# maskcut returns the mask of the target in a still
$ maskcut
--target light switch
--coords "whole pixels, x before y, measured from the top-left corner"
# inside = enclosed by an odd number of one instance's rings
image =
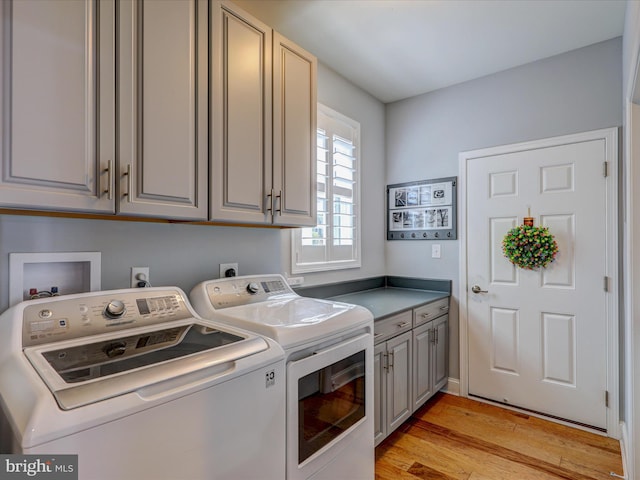
[[[432,258],[441,258],[441,245],[439,244],[432,244]]]

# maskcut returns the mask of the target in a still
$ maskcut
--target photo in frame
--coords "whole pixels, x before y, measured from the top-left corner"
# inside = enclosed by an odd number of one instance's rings
[[[397,184],[387,185],[387,240],[452,240],[457,239],[457,177],[442,178]]]

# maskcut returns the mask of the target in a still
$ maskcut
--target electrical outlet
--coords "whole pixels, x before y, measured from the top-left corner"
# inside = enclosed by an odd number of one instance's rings
[[[441,258],[441,245],[439,244],[432,244],[432,258]]]
[[[302,285],[304,282],[304,277],[300,276],[298,277],[290,277],[286,278],[287,283],[291,286],[295,286]]]
[[[132,288],[143,286],[143,287],[150,286],[149,271],[149,267],[131,267],[130,284]]]
[[[219,265],[220,268],[219,273],[219,278],[229,277],[233,277],[238,276],[238,263],[224,263]]]

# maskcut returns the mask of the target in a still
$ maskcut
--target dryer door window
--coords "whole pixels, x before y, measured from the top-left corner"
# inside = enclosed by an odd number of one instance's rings
[[[321,368],[303,377],[298,380],[298,462],[301,463],[323,447],[339,437],[352,426],[365,417],[365,351],[362,350],[328,366]]]

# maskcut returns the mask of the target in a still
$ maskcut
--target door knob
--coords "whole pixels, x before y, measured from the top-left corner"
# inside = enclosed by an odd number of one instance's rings
[[[482,290],[480,286],[478,285],[474,285],[471,290],[474,294],[483,293],[488,293],[488,291],[486,290]]]

